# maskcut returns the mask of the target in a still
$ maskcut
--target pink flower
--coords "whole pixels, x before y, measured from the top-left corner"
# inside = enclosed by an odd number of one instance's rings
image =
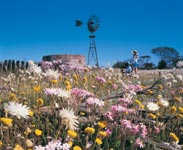
[[[107,82],[106,81],[103,77],[96,77],[96,81],[97,81],[102,84]]]
[[[103,101],[96,98],[90,97],[88,99],[87,97],[86,103],[89,107],[90,106],[96,105],[100,107],[104,106],[104,102]]]
[[[106,130],[107,136],[108,136],[112,134],[112,131],[109,129]]]
[[[113,89],[117,89],[118,87],[118,85],[117,84],[113,84],[112,87]]]
[[[154,128],[154,132],[155,134],[159,134],[160,132],[160,128],[159,128],[155,126]]]
[[[139,138],[137,138],[135,142],[135,145],[140,148],[143,148],[144,146],[143,141]]]
[[[134,135],[137,135],[135,134],[139,133],[139,125],[133,125],[131,129],[130,128],[130,132]]]
[[[146,138],[147,133],[148,135],[147,128],[147,127],[141,123],[139,126],[141,131],[141,136],[144,138]]]
[[[118,101],[121,102],[129,104],[132,103],[132,100],[131,100],[127,98],[119,98]]]

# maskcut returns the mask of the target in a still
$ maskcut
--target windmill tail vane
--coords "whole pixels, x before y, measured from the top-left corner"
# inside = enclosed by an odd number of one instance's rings
[[[82,21],[78,20],[76,20],[75,25],[77,27],[82,25]]]

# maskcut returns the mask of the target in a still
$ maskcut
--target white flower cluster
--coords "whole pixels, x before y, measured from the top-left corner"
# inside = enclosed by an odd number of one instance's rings
[[[29,61],[29,65],[28,70],[32,73],[39,76],[41,75],[42,71],[41,67],[40,67],[32,61]]]
[[[176,65],[178,68],[182,68],[183,66],[183,61],[178,61]]]
[[[159,110],[159,108],[158,104],[157,104],[153,102],[149,102],[148,104],[147,102],[147,109],[150,111],[154,111],[152,112],[157,111]]]
[[[71,92],[69,91],[63,90],[65,89],[57,88],[46,88],[44,91],[46,95],[53,95],[58,97],[67,98],[71,98]]]
[[[47,78],[53,80],[51,79],[56,79],[56,81],[59,77],[60,73],[59,74],[58,70],[55,70],[49,69],[45,72],[44,76],[45,74],[45,78],[46,76]]]
[[[51,141],[45,146],[38,145],[40,146],[35,146],[35,150],[70,150],[71,147],[70,146],[68,143],[61,144],[61,141],[59,140],[52,140],[54,141]]]
[[[103,107],[104,105],[104,101],[100,100],[97,98],[90,97],[86,100],[86,104],[90,106],[96,105],[100,107]]]

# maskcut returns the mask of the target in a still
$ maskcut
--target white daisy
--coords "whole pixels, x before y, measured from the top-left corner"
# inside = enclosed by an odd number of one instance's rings
[[[14,116],[16,116],[20,119],[21,117],[26,119],[30,116],[27,115],[29,115],[29,111],[30,111],[29,107],[28,107],[25,105],[20,104],[16,102],[12,102],[14,101],[7,103],[4,104],[4,108],[6,112]]]
[[[78,123],[78,117],[75,115],[73,110],[68,108],[69,109],[62,108],[64,109],[60,110],[59,114],[62,119],[63,122],[66,126],[68,128],[71,130],[73,130],[77,129],[79,121]]]
[[[177,78],[182,81],[183,77],[181,74],[176,75]]]
[[[159,108],[158,104],[157,104],[153,102],[149,102],[148,104],[147,102],[147,109],[150,111],[155,111],[159,110]]]
[[[58,70],[53,70],[49,69],[45,72],[45,76],[49,79],[58,79],[60,74],[59,74]]]
[[[159,102],[162,106],[167,107],[169,106],[169,102],[168,101],[163,99],[162,97],[159,101]]]
[[[41,67],[40,67],[32,61],[29,61],[29,65],[28,70],[32,73],[39,76],[41,75],[42,71]]]
[[[71,98],[71,92],[69,91],[63,90],[65,89],[57,88],[47,88],[43,91],[45,91],[45,94],[50,95],[54,95],[60,97],[65,98],[68,99],[66,98]]]

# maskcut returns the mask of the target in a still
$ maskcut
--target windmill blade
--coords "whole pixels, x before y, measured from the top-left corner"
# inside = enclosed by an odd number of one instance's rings
[[[100,23],[99,25],[99,20],[98,16],[94,15],[93,15],[89,17],[87,25],[88,25],[88,30],[92,33],[96,31],[99,27]]]

